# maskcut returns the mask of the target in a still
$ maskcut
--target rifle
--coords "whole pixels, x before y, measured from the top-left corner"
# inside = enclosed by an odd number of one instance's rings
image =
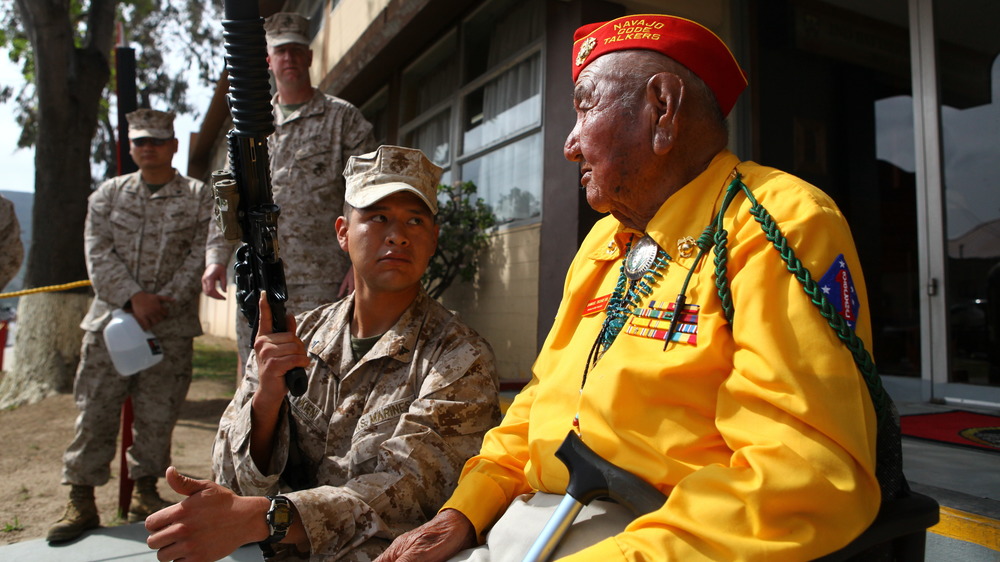
[[[264,29],[257,2],[245,0],[225,0],[223,24],[227,67],[230,81],[228,100],[234,125],[227,135],[230,170],[213,172],[212,183],[224,237],[229,241],[242,240],[234,269],[236,278],[238,306],[255,334],[259,320],[258,302],[261,290],[265,293],[272,312],[272,325],[275,332],[287,331],[285,307],[287,292],[282,261],[279,256],[277,225],[280,208],[273,203],[269,163],[267,137],[274,131]],[[301,396],[308,386],[304,368],[296,367],[285,374],[286,385],[293,396]]]

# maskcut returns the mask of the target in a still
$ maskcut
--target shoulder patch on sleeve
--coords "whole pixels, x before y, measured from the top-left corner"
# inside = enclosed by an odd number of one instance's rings
[[[819,286],[836,311],[847,322],[851,329],[855,329],[858,312],[860,307],[852,276],[842,253],[834,261],[819,281]]]

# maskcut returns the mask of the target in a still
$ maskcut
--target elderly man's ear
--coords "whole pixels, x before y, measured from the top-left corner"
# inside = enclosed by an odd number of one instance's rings
[[[676,140],[677,124],[677,118],[685,90],[683,81],[678,75],[668,72],[661,72],[649,78],[646,87],[646,93],[647,101],[654,114],[653,135],[652,141],[654,154],[663,155],[670,150]]]

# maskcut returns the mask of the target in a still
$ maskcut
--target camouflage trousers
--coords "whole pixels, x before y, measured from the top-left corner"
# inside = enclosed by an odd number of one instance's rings
[[[297,315],[310,311],[322,305],[337,301],[337,294],[339,290],[340,282],[334,284],[320,285],[287,285],[288,299],[285,312]],[[246,365],[255,337],[242,313],[237,308],[236,317],[237,347],[240,359],[240,365]]]
[[[129,475],[133,480],[147,476],[162,477],[170,463],[171,437],[191,381],[192,371],[193,337],[159,338],[164,354],[163,360],[148,369],[127,377],[119,375],[113,366],[101,333],[88,331],[83,338],[80,363],[74,385],[74,397],[80,413],[76,421],[74,438],[64,455],[63,484],[101,486],[110,480],[110,464],[115,456],[122,406],[127,397],[131,397],[133,413],[133,442],[126,453]]]

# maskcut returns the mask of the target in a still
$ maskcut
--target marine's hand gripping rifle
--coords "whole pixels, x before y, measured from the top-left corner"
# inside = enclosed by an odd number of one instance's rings
[[[223,26],[230,85],[228,99],[235,127],[228,133],[228,152],[231,170],[213,173],[212,181],[225,238],[232,241],[240,238],[244,244],[238,249],[235,270],[238,304],[255,334],[259,320],[258,302],[260,291],[265,292],[271,309],[273,330],[277,332],[287,331],[285,307],[287,292],[282,261],[279,256],[277,233],[277,219],[281,210],[273,203],[269,166],[267,136],[274,131],[263,22],[259,15],[257,1],[225,0]],[[302,395],[306,391],[307,379],[303,368],[295,368],[285,374],[286,385],[293,396]]]

